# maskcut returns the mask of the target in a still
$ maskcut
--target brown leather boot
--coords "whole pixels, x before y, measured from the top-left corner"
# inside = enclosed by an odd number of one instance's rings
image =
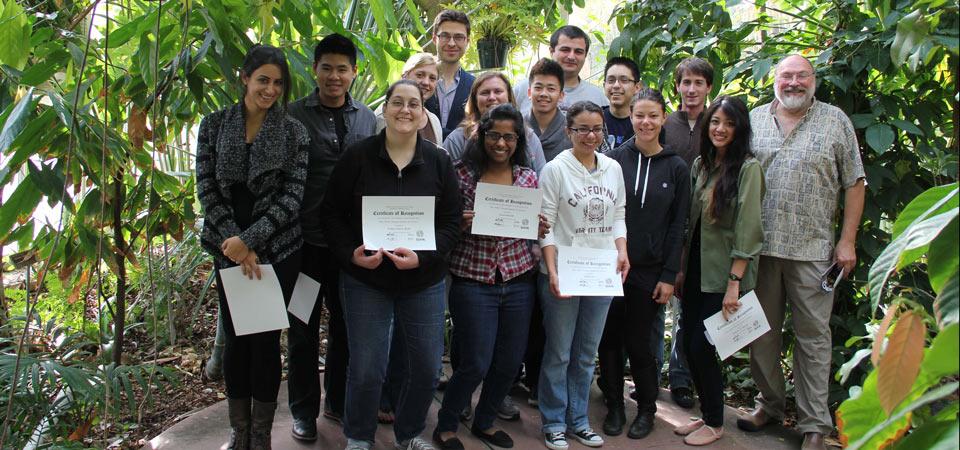
[[[251,408],[251,398],[234,399],[227,398],[228,410],[228,415],[231,428],[231,432],[230,441],[227,448],[230,450],[250,450]]]
[[[252,399],[251,406],[250,450],[271,450],[271,434],[274,417],[277,406],[277,402],[262,402]]]
[[[737,420],[737,427],[745,431],[755,432],[760,430],[767,425],[775,421],[775,419],[764,412],[762,408],[757,407],[749,413],[741,415]]]
[[[826,446],[824,440],[823,434],[818,432],[808,432],[804,434],[804,440],[800,450],[826,450]]]

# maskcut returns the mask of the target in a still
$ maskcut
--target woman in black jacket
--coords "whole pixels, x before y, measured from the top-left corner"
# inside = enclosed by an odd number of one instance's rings
[[[275,47],[257,45],[248,52],[240,72],[245,92],[240,103],[206,116],[200,124],[197,147],[197,189],[204,215],[201,241],[204,249],[214,257],[220,306],[226,335],[223,359],[223,369],[232,433],[229,449],[270,449],[270,435],[281,377],[280,330],[236,336],[220,274],[220,270],[239,265],[244,274],[252,279],[261,277],[259,264],[271,264],[279,280],[285,302],[289,301],[299,270],[302,239],[298,213],[303,194],[308,158],[305,146],[308,141],[306,131],[300,123],[286,115],[285,107],[289,96],[290,76],[284,54]]]
[[[600,378],[608,411],[602,430],[609,435],[619,435],[625,423],[623,388],[624,361],[622,350],[626,346],[638,398],[638,414],[628,430],[628,437],[636,439],[644,437],[652,431],[659,384],[659,372],[651,345],[652,329],[660,308],[671,298],[679,269],[683,243],[683,230],[689,207],[689,170],[684,160],[670,148],[661,146],[658,139],[666,116],[664,99],[658,91],[649,88],[641,91],[631,100],[631,120],[635,133],[634,137],[606,155],[620,163],[627,188],[626,210],[627,246],[631,268],[624,286],[624,297],[615,298],[610,308],[599,350]]]
[[[388,88],[384,113],[386,128],[378,135],[361,141],[347,149],[332,173],[321,214],[331,250],[341,267],[341,289],[350,355],[345,403],[344,432],[348,440],[347,448],[371,448],[374,440],[381,387],[387,368],[392,326],[397,328],[408,368],[401,389],[394,427],[397,443],[403,448],[420,448],[426,442],[420,438],[436,384],[443,350],[443,331],[446,260],[460,237],[461,208],[457,181],[450,156],[417,134],[424,111],[421,91],[413,81],[400,80]],[[364,248],[362,232],[363,196],[429,196],[435,199],[434,218],[436,251],[415,251],[400,247],[390,250]]]

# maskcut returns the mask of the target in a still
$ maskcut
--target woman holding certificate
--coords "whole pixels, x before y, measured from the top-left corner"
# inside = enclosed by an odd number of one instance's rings
[[[690,185],[688,168],[683,159],[670,148],[661,146],[659,136],[666,119],[665,102],[659,91],[647,88],[636,94],[630,102],[630,119],[636,135],[606,155],[620,163],[628,186],[626,200],[627,245],[631,269],[624,285],[624,296],[615,298],[611,305],[599,351],[600,377],[608,411],[603,428],[605,435],[620,435],[626,420],[624,405],[624,360],[622,348],[626,348],[637,393],[638,412],[628,431],[628,438],[638,439],[647,436],[653,429],[660,378],[651,343],[652,330],[659,311],[673,294],[677,275],[680,270],[684,226],[689,210]]]
[[[244,93],[242,102],[206,116],[200,124],[197,147],[197,189],[204,215],[201,245],[214,257],[220,306],[226,335],[223,359],[223,375],[227,393],[229,421],[232,429],[229,449],[269,449],[272,425],[281,378],[280,329],[237,336],[220,271],[238,266],[246,277],[259,279],[262,275],[259,264],[270,264],[280,283],[283,299],[288,302],[299,274],[301,238],[298,213],[304,190],[308,157],[305,146],[308,142],[307,132],[300,123],[286,115],[285,108],[289,96],[290,76],[284,54],[276,47],[256,45],[247,53],[240,72]]]
[[[689,445],[708,445],[723,436],[723,377],[715,348],[706,338],[704,320],[722,310],[724,317],[738,310],[740,295],[753,289],[756,283],[757,259],[762,246],[761,202],[764,191],[763,170],[749,148],[752,132],[747,106],[738,98],[720,97],[715,100],[703,116],[708,126],[703,128],[700,146],[700,154],[694,162],[691,171],[692,198],[689,218],[691,225],[682,302],[683,340],[691,373],[700,401],[702,418],[675,429],[676,434],[685,436],[684,442]]]
[[[569,296],[564,294],[559,275],[561,260],[581,263],[588,260],[576,256],[601,253],[614,255],[608,260],[590,260],[585,269],[604,263],[611,268],[605,282],[618,285],[627,277],[629,269],[626,241],[625,209],[626,195],[622,172],[619,163],[595,151],[604,139],[602,109],[592,102],[582,101],[572,105],[566,114],[567,129],[573,148],[562,152],[544,168],[540,184],[543,194],[542,211],[552,228],[540,242],[543,254],[539,284],[546,336],[539,386],[539,401],[545,445],[554,450],[568,449],[567,434],[585,446],[598,447],[603,444],[603,439],[592,430],[587,415],[590,386],[593,380],[596,354],[612,296],[607,290],[597,290],[603,294]],[[573,275],[566,275],[575,287],[594,284],[586,279],[572,280]]]
[[[477,183],[484,183],[525,188],[536,193],[537,175],[529,166],[526,157],[523,118],[511,104],[494,106],[483,115],[462,159],[455,164],[464,211],[462,226],[464,237],[451,256],[452,287],[449,298],[450,313],[457,326],[460,360],[447,386],[434,435],[434,441],[444,450],[464,449],[456,434],[460,414],[470,403],[474,391],[482,381],[482,393],[476,407],[471,433],[494,446],[509,448],[514,445],[511,437],[493,425],[497,410],[510,388],[523,358],[533,301],[535,259],[528,239],[472,234],[475,200],[481,195]],[[545,222],[541,216],[540,230],[545,231]]]
[[[422,91],[413,80],[400,80],[388,87],[384,112],[386,127],[383,132],[348,147],[333,170],[321,211],[324,228],[331,250],[341,267],[341,289],[350,355],[346,393],[344,427],[349,449],[364,449],[373,447],[382,385],[387,368],[392,327],[398,330],[407,369],[401,387],[394,428],[398,448],[420,449],[427,443],[420,438],[437,381],[443,349],[443,332],[446,259],[460,238],[461,209],[457,180],[450,156],[417,134],[424,114]],[[413,242],[430,241],[414,249],[398,246],[367,248],[363,242],[395,242],[396,235],[413,236]]]

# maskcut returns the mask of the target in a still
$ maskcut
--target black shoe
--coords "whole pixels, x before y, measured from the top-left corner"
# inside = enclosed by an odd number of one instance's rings
[[[655,415],[652,413],[644,412],[640,412],[630,426],[627,436],[632,439],[640,439],[645,437],[650,434],[653,429]]]
[[[621,405],[608,406],[608,412],[602,426],[604,434],[611,436],[619,436],[623,431],[626,420],[624,408],[624,405],[620,404]]]
[[[514,444],[513,440],[508,434],[501,430],[499,430],[492,434],[487,434],[473,426],[471,428],[471,433],[483,441],[495,446],[505,448],[512,448]]]
[[[457,437],[453,437],[445,441],[441,438],[439,429],[435,428],[432,436],[433,440],[438,446],[439,450],[464,450],[464,447],[461,441]]]
[[[671,397],[674,403],[683,408],[688,409],[693,407],[695,403],[693,396],[693,392],[689,388],[685,387],[678,387],[671,390]]]
[[[294,419],[291,433],[294,438],[301,441],[315,441],[317,438],[317,425],[315,419]]]

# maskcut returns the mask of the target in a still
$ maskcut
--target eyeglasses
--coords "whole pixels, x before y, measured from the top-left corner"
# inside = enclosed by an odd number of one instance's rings
[[[468,39],[467,35],[461,34],[456,34],[452,35],[448,33],[444,32],[436,35],[440,42],[445,42],[443,43],[449,42],[452,38],[455,43],[459,44],[463,44]]]
[[[613,85],[619,82],[622,85],[631,84],[637,81],[626,77],[611,77],[613,76],[606,78],[605,83],[611,85]]]
[[[503,139],[505,143],[510,144],[514,143],[518,140],[518,135],[511,133],[502,134],[498,132],[492,131],[487,131],[484,135],[486,140],[493,143],[497,143],[501,139]]]
[[[601,136],[604,134],[604,130],[602,127],[594,128],[589,128],[583,127],[577,128],[569,127],[568,129],[572,132],[576,133],[579,137],[585,137],[591,133],[592,133],[596,136]]]
[[[805,81],[811,78],[814,75],[810,72],[802,71],[804,72],[792,73],[782,73],[777,75],[778,79],[786,81]]]
[[[420,109],[423,105],[418,101],[414,100],[409,102],[405,102],[399,99],[395,99],[388,102],[388,106],[394,109],[400,110],[405,106],[412,110],[416,109]]]

